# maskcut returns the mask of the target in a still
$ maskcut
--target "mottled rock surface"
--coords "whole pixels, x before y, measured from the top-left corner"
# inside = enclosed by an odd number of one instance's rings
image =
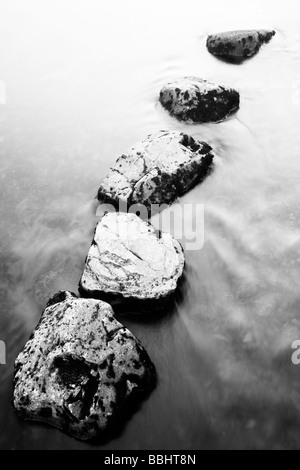
[[[239,109],[240,99],[239,93],[233,89],[219,86],[202,79],[194,77],[185,77],[168,83],[160,92],[160,101],[163,107],[167,109],[171,115],[182,121],[189,123],[197,123],[220,122],[230,116]]]
[[[127,153],[121,156],[101,184],[98,194],[98,199],[103,202],[109,202],[115,205],[121,201],[126,202],[129,206],[135,204],[144,204],[149,210],[152,204],[168,204],[174,201],[177,197],[182,195],[195,185],[203,180],[212,166],[213,158],[212,149],[208,144],[196,140],[186,134],[178,132],[161,131],[147,137],[144,141],[140,142]]]
[[[252,57],[258,53],[262,45],[269,42],[273,37],[276,34],[275,31],[265,30],[248,30],[244,31],[233,31],[216,34],[209,36],[207,40],[207,47],[210,53],[226,61],[240,63],[249,58]]]
[[[87,257],[85,269],[80,284],[80,292],[84,296],[100,298],[124,309],[133,310],[140,312],[148,311],[165,306],[167,302],[172,301],[179,281],[183,273],[184,265],[184,256],[182,246],[168,233],[156,232],[153,226],[133,214],[117,213],[109,213],[103,217],[97,226],[92,246]]]
[[[19,414],[26,419],[46,422],[62,430],[79,439],[86,440],[96,437],[110,425],[129,398],[140,392],[150,391],[155,385],[156,381],[155,369],[147,354],[137,339],[115,319],[112,308],[104,302],[77,298],[75,294],[67,292],[61,292],[50,301],[34,333],[15,363],[14,405]]]

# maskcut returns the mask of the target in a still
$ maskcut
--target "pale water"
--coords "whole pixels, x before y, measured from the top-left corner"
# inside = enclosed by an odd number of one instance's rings
[[[200,0],[86,1],[0,1],[0,81],[6,88],[6,104],[0,104],[0,186],[1,190],[0,269],[0,340],[6,342],[7,366],[0,366],[0,447],[4,449],[90,449],[89,444],[79,442],[52,428],[21,422],[11,408],[13,362],[32,332],[49,297],[58,290],[70,289],[76,291],[97,219],[95,196],[101,179],[119,155],[151,132],[162,129],[182,130],[210,143],[217,155],[213,174],[202,184],[186,195],[179,203],[205,204],[205,244],[201,251],[186,253],[187,265],[183,291],[172,312],[160,319],[127,318],[122,320],[143,342],[156,366],[159,377],[158,387],[117,436],[95,448],[116,449],[300,448],[300,367],[292,364],[292,343],[300,338],[300,62],[299,1],[257,0],[245,3],[237,0],[206,2]],[[237,88],[241,94],[241,110],[232,119],[217,125],[187,126],[171,119],[158,103],[159,90],[167,80],[187,75],[197,76]],[[239,66],[226,64],[209,55],[205,46],[207,33],[239,28],[275,28],[278,34],[255,58]]]

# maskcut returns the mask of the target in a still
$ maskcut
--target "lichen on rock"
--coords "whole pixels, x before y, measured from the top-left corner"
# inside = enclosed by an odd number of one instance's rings
[[[96,438],[112,424],[130,398],[153,389],[157,380],[154,366],[142,345],[127,329],[116,320],[111,306],[101,301],[77,298],[75,294],[68,292],[61,292],[50,300],[31,338],[15,362],[14,407],[23,419],[46,422],[81,440]]]

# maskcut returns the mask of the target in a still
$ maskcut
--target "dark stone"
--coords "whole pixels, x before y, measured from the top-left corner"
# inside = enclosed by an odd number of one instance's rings
[[[240,99],[239,93],[233,89],[216,85],[202,79],[193,77],[186,77],[169,83],[160,91],[160,101],[163,107],[173,116],[179,120],[192,124],[214,122],[221,122],[234,113],[239,109]],[[175,91],[180,88],[179,94]]]
[[[152,204],[169,204],[205,178],[212,166],[214,156],[211,148],[208,144],[198,141],[186,134],[178,132],[161,131],[149,136],[143,141],[135,146],[127,153],[121,156],[103,181],[99,189],[98,198],[101,202],[108,202],[118,206],[121,201],[127,203],[129,207],[134,204],[143,204],[149,211]]]
[[[58,300],[47,307],[33,335],[15,362],[14,406],[18,413],[27,420],[42,421],[54,426],[79,439],[86,440],[96,437],[108,428],[119,415],[130,399],[153,389],[156,383],[156,374],[154,366],[139,341],[115,319],[113,310],[108,304],[95,300],[80,299],[67,291],[54,297]]]
[[[246,30],[244,31],[233,31],[216,34],[209,36],[207,40],[207,47],[210,53],[211,53],[219,58],[232,63],[240,63],[249,58],[252,57],[258,53],[262,45],[270,41],[276,33],[275,31],[263,30]]]

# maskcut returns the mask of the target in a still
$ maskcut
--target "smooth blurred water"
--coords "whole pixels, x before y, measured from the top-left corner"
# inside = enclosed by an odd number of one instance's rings
[[[117,449],[300,448],[300,368],[291,364],[292,342],[300,338],[300,43],[298,1],[253,1],[245,4],[237,0],[206,2],[191,0],[38,1],[0,0],[0,80],[6,83],[7,103],[0,105],[1,215],[0,242],[0,339],[7,343],[7,367],[0,366],[0,449],[89,449],[91,445],[78,442],[51,428],[21,422],[11,408],[13,362],[34,328],[50,295],[66,288],[76,292],[96,222],[96,194],[100,181],[117,157],[129,147],[153,131],[164,129],[182,130],[210,143],[216,151],[214,172],[205,182],[186,195],[179,203],[205,204],[205,246],[200,252],[188,252],[184,287],[173,311],[160,319],[127,318],[123,321],[143,342],[157,368],[160,385],[119,434],[98,448]],[[194,75],[237,88],[241,94],[241,109],[235,117],[219,125],[186,126],[169,117],[160,107],[157,97],[161,86],[171,78]],[[278,34],[256,57],[240,66],[226,64],[209,55],[205,48],[206,34],[240,28],[275,28]]]

